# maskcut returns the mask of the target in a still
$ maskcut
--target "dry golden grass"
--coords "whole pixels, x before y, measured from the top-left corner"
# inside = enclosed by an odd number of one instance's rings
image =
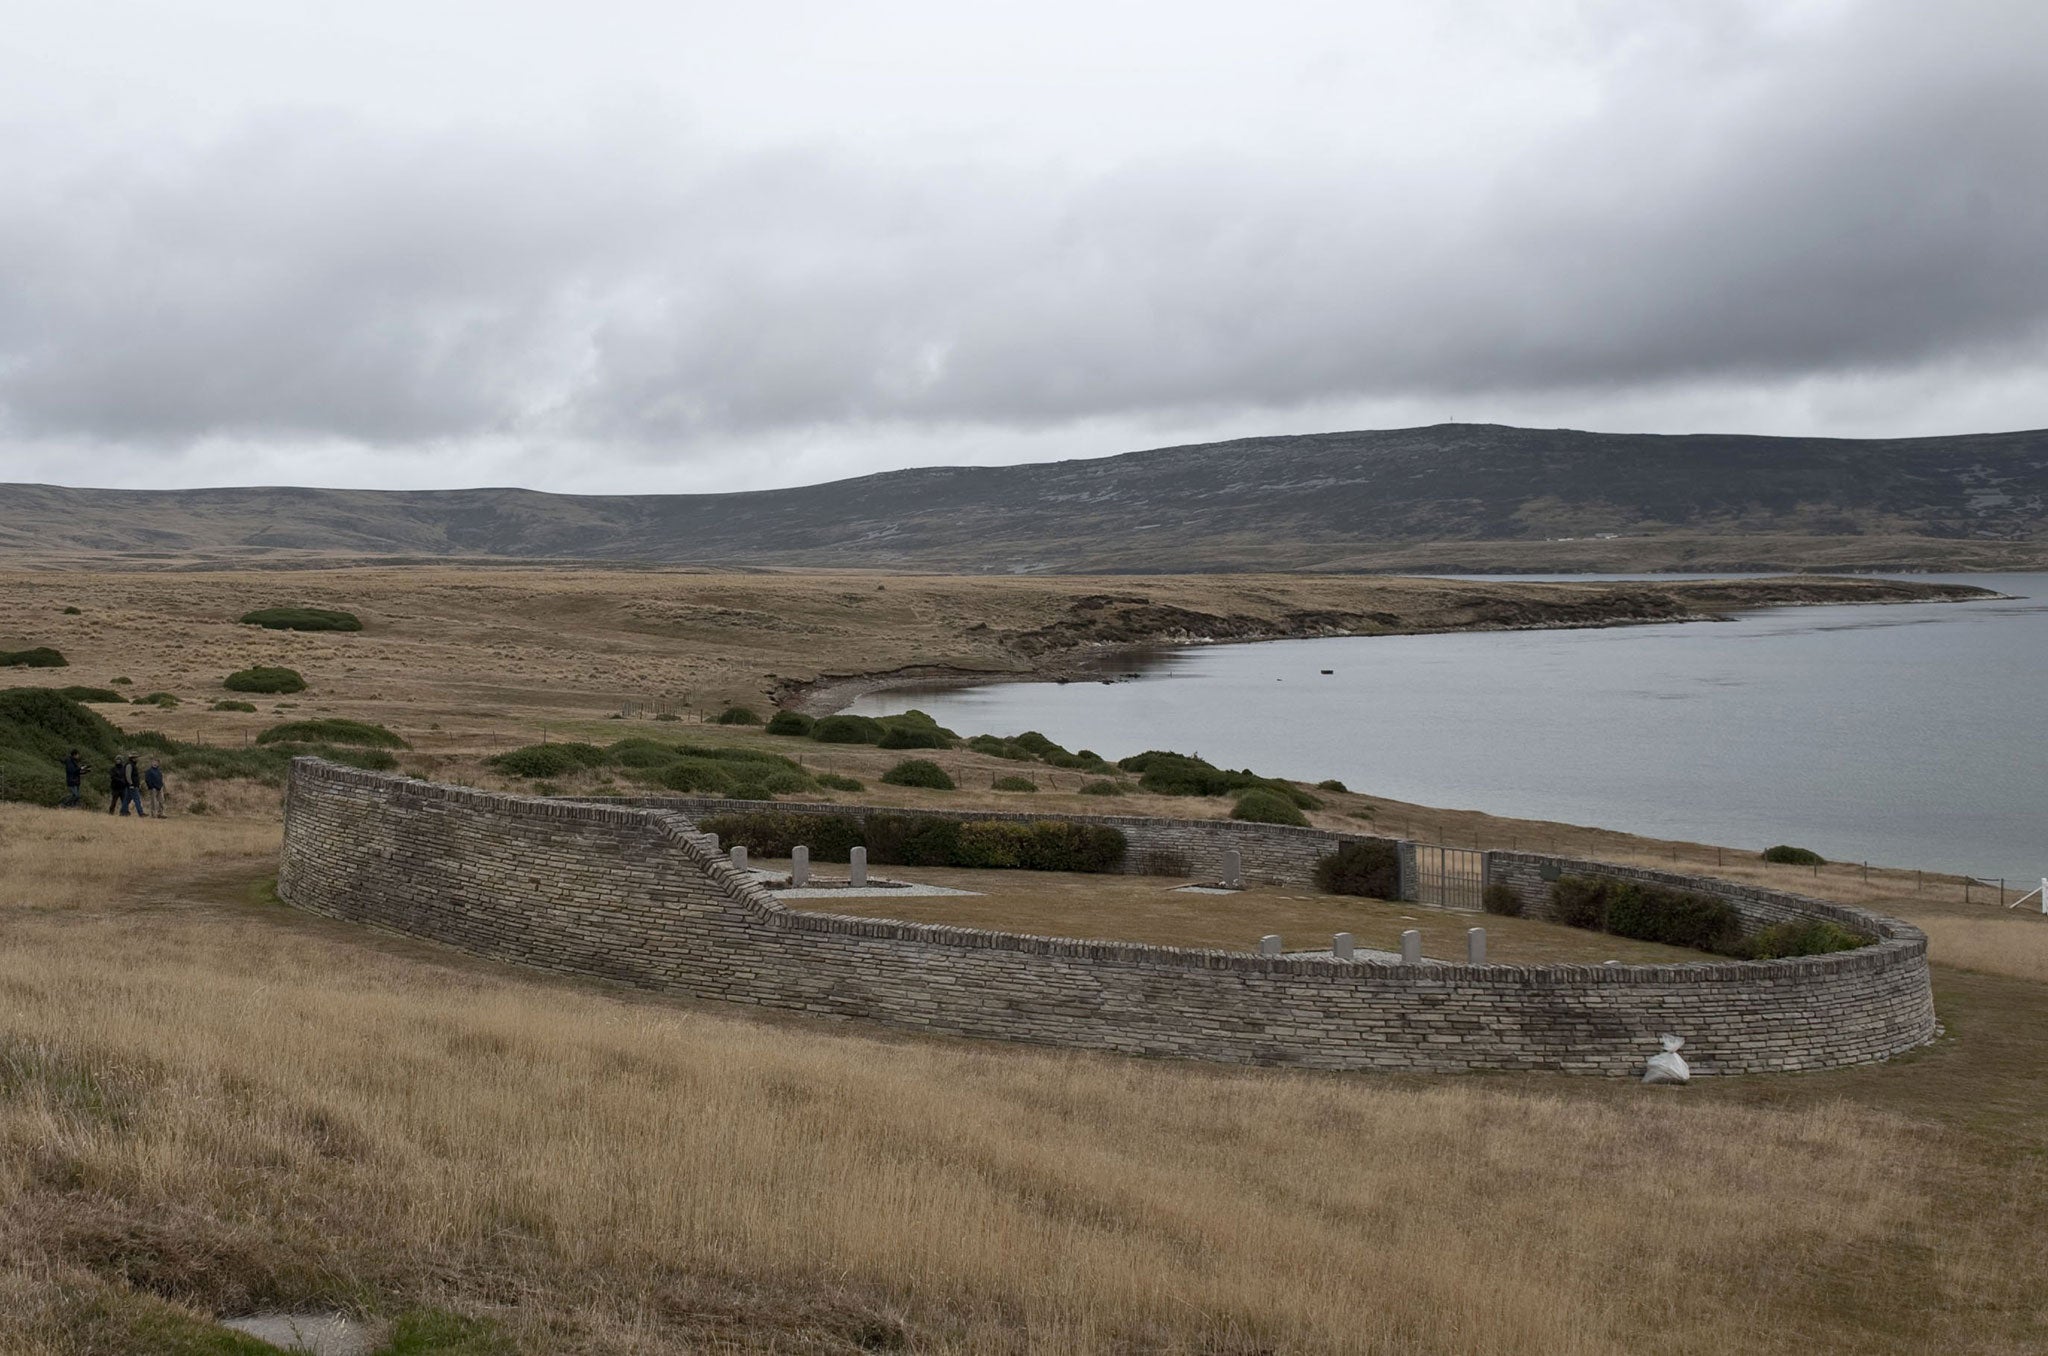
[[[385,1305],[424,1299],[498,1314],[530,1351],[851,1350],[862,1335],[927,1351],[1738,1351],[1781,1347],[1770,1308],[1745,1297],[1763,1263],[1773,1289],[1921,1224],[1925,1149],[1893,1118],[1838,1105],[1787,1112],[1699,1104],[1655,1093],[1601,1102],[1549,1081],[1520,1089],[1216,1070],[872,1035],[658,1004],[525,978],[258,904],[192,904],[118,833],[68,839],[78,875],[149,906],[39,908],[43,858],[9,856],[0,979],[6,1017],[0,1089],[0,1254],[16,1265],[81,1267],[206,1307],[317,1301]],[[197,861],[243,859],[264,847],[268,825],[186,821]],[[10,839],[44,821],[60,839],[74,830],[62,811],[13,811]]]
[[[2048,916],[2002,911],[1984,916],[1917,915],[1912,920],[1928,934],[1931,956],[1939,963],[1966,970],[2048,983]]]

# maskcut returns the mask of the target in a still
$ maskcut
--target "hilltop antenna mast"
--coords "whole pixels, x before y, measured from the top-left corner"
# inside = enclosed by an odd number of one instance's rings
[[[2043,877],[2040,887],[2009,904],[2008,908],[2015,908],[2031,899],[2038,899],[2040,911],[2044,914],[2048,914],[2048,877]]]

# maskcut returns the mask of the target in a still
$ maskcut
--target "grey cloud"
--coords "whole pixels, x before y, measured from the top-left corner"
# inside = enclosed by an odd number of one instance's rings
[[[1159,154],[1086,176],[1049,164],[887,161],[828,146],[726,155],[673,128],[606,122],[543,142],[474,132],[400,136],[339,117],[264,116],[214,145],[73,167],[0,205],[0,420],[19,436],[174,442],[213,436],[325,435],[379,445],[491,436],[678,448],[781,429],[877,422],[1029,428],[1185,410],[1286,409],[1339,400],[1794,378],[1941,363],[2038,344],[2048,330],[2048,168],[2037,129],[2048,124],[2048,12],[2031,5],[1856,6],[1839,24],[1790,36],[1742,22],[1641,33],[1601,71],[1588,114],[1533,146],[1512,133],[1456,163],[1416,163],[1400,155]]]

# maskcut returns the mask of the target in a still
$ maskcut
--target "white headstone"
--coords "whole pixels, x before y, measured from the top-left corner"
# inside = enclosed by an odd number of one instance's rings
[[[1282,937],[1276,933],[1263,936],[1260,940],[1260,952],[1262,956],[1276,957],[1282,955]]]
[[[1468,947],[1468,963],[1474,965],[1482,965],[1486,963],[1486,930],[1482,927],[1469,928],[1467,933]]]
[[[851,849],[850,858],[849,884],[854,887],[864,887],[867,883],[867,849],[863,846],[857,846]]]
[[[1353,935],[1347,932],[1334,934],[1332,945],[1332,950],[1335,958],[1339,960],[1350,961],[1355,959],[1355,945]]]
[[[791,882],[793,886],[802,887],[808,883],[810,872],[809,849],[804,845],[796,845],[792,851],[792,859]]]
[[[736,844],[729,850],[729,859],[731,864],[735,869],[743,871],[748,870],[748,848],[742,844]]]
[[[706,833],[704,837],[708,838],[710,849],[715,852],[720,848],[719,837],[716,833]]]
[[[1230,849],[1225,852],[1223,886],[1232,889],[1242,889],[1244,884],[1243,879],[1242,854],[1238,849]]]
[[[1422,957],[1421,952],[1422,939],[1420,930],[1411,929],[1401,932],[1401,953],[1403,963],[1412,965],[1420,963]]]

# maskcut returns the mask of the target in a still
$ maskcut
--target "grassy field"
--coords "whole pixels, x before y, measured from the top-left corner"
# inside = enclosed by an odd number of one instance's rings
[[[233,781],[173,786],[168,822],[0,804],[0,1356],[243,1351],[208,1320],[261,1307],[338,1306],[452,1333],[408,1350],[451,1353],[914,1352],[2032,1352],[2048,1344],[2048,1309],[2033,1279],[2048,1261],[2048,1057],[2036,1036],[2048,998],[2048,917],[2004,912],[1957,880],[1896,869],[1766,867],[1748,853],[1326,793],[1315,822],[1464,844],[1529,847],[1766,881],[1914,918],[1934,939],[1941,1040],[1890,1065],[1821,1075],[1705,1081],[1680,1090],[1532,1075],[1443,1079],[1329,1076],[1059,1054],[682,1003],[526,973],[297,913],[268,895],[279,829],[274,788]],[[1016,630],[1058,622],[1087,583],[421,569],[309,574],[15,575],[0,592],[0,643],[55,644],[73,665],[7,680],[173,693],[177,707],[95,707],[124,725],[232,746],[281,721],[332,716],[384,723],[411,743],[402,768],[482,785],[530,787],[489,768],[489,754],[536,739],[687,738],[801,755],[806,768],[860,777],[877,803],[1215,816],[1227,799],[1078,795],[1085,774],[937,750],[964,789],[945,794],[877,784],[896,752],[774,739],[751,729],[651,719],[663,693],[686,715],[765,695],[783,678],[921,663],[1017,662],[973,627]],[[988,924],[1242,945],[1262,931],[1317,941],[1339,921],[1373,946],[1419,910],[1282,891],[1191,904],[1146,882],[1045,876],[983,901],[931,900],[915,907],[987,909]],[[222,674],[255,663],[301,668],[312,689],[245,713],[210,711]],[[235,625],[243,610],[289,603],[357,610],[364,633],[303,635]],[[1236,580],[1218,606],[1286,611],[1358,582]],[[1542,937],[1487,919],[1496,958]],[[1036,796],[993,792],[992,779],[1024,769],[1041,784]],[[1456,954],[1458,928],[1421,922],[1435,954]],[[1192,604],[1202,580],[1144,586]]]
[[[1547,1078],[1440,1080],[1330,1077],[1052,1054],[759,1017],[536,978],[299,914],[270,902],[263,884],[275,828],[223,817],[147,828],[184,837],[175,868],[128,824],[99,815],[9,807],[0,812],[5,1055],[0,1057],[0,1293],[31,1320],[0,1337],[5,1353],[75,1352],[170,1302],[194,1317],[276,1304],[454,1311],[491,1321],[507,1350],[621,1352],[722,1350],[1635,1352],[2029,1350],[2048,1330],[2024,1276],[2046,1259],[2037,1211],[2048,1065],[2020,1035],[1979,1031],[2040,1007],[2033,983],[1944,980],[1948,1040],[1889,1068],[1826,1077],[1738,1080],[1671,1093]],[[1966,1106],[1954,1092],[1997,1070],[1996,1095]],[[2048,925],[2009,937],[2048,958]]]

